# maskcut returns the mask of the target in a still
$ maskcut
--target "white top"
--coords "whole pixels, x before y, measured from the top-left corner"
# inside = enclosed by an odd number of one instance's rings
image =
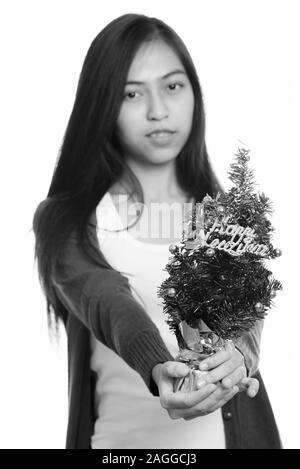
[[[98,418],[95,424],[91,445],[93,449],[103,449],[186,448],[221,449],[225,448],[225,440],[222,416],[220,409],[209,415],[187,421],[180,419],[172,420],[160,403],[159,398],[150,393],[140,375],[132,369],[112,350],[91,336],[91,369],[97,373],[95,401]],[[175,335],[169,330],[163,310],[162,299],[157,296],[157,289],[168,274],[164,269],[170,256],[169,244],[157,244],[147,243],[137,239],[127,231],[122,231],[117,234],[108,232],[103,228],[118,229],[124,226],[112,199],[111,195],[107,192],[96,209],[97,231],[100,248],[111,266],[128,278],[132,293],[137,301],[141,303],[156,325],[170,353],[175,357],[179,353]]]

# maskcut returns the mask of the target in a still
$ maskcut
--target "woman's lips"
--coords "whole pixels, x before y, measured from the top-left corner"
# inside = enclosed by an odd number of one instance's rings
[[[158,128],[154,130],[153,131],[148,133],[147,136],[150,136],[154,134],[168,133],[172,133],[176,132],[171,129],[165,128]]]
[[[162,130],[160,131],[156,131],[152,132],[146,136],[150,139],[150,140],[156,143],[166,144],[167,143],[171,142],[175,133],[174,131],[168,130]]]

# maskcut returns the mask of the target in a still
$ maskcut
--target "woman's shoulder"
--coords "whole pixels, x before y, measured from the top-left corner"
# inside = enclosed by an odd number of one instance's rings
[[[38,205],[36,207],[35,212],[34,212],[37,216],[41,214],[44,210],[51,202],[50,198],[47,198],[38,203]]]
[[[40,227],[40,223],[47,219],[47,216],[48,208],[51,204],[51,202],[50,198],[47,198],[38,203],[38,204],[35,208],[33,215],[33,223],[34,231],[39,225]]]

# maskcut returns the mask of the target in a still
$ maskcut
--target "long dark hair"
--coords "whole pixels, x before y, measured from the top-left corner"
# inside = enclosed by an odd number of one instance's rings
[[[60,152],[46,199],[37,207],[33,219],[33,228],[35,236],[35,258],[38,264],[38,275],[46,297],[48,318],[66,319],[67,312],[61,304],[52,285],[51,277],[54,267],[63,254],[65,244],[72,233],[76,233],[78,241],[87,256],[95,263],[104,262],[107,268],[111,268],[91,238],[91,217],[100,201],[109,188],[122,177],[127,177],[139,200],[143,203],[143,192],[140,183],[125,163],[120,146],[116,137],[116,124],[123,98],[124,88],[131,63],[139,47],[146,41],[160,39],[166,42],[176,53],[184,66],[193,89],[195,102],[191,133],[184,147],[176,159],[176,172],[179,185],[183,190],[197,201],[201,201],[206,192],[213,196],[221,188],[210,166],[205,143],[205,118],[202,92],[194,65],[186,47],[175,31],[159,19],[137,14],[126,14],[112,21],[92,41],[84,61],[78,84],[75,100],[63,140]]]

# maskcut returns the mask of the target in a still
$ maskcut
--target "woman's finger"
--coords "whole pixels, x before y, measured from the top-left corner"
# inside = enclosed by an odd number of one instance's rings
[[[244,365],[237,367],[231,374],[222,379],[222,385],[226,388],[230,388],[239,383],[246,377],[246,369]]]
[[[199,388],[204,383],[202,382],[211,383],[216,383],[226,377],[230,375],[236,370],[237,366],[234,360],[228,360],[224,363],[223,363],[207,373],[205,376],[199,378],[199,379],[197,384]]]
[[[223,388],[220,385],[214,392],[200,403],[192,408],[183,410],[184,409],[176,409],[169,412],[170,417],[175,419],[182,418],[186,420],[190,420],[194,418],[206,415],[213,412],[217,409],[221,407],[233,397],[238,391],[238,387],[236,386],[229,390]]]
[[[172,393],[174,384],[173,379],[176,378],[183,378],[190,373],[190,368],[183,363],[174,361],[168,361],[163,364],[160,369],[160,376],[159,385],[160,395],[163,391],[164,394]]]
[[[256,396],[259,390],[259,381],[255,378],[244,378],[241,382],[242,386],[246,387],[247,389],[247,391],[246,392],[249,397],[252,398]]]
[[[168,392],[164,393],[163,388],[160,394],[160,401],[163,408],[167,409],[189,409],[193,407],[206,398],[215,391],[217,386],[213,384],[208,384],[203,386],[200,390],[188,392],[180,392],[172,393]]]
[[[212,411],[218,408],[222,405],[223,402],[226,402],[232,398],[232,396],[238,392],[238,386],[234,386],[233,388],[229,389],[224,388],[221,384],[219,384],[215,392],[213,393],[201,403],[202,408],[204,406],[207,411],[208,409]]]
[[[226,402],[231,399],[233,395],[237,392],[238,388],[225,389],[220,383],[214,392],[200,403],[199,405],[195,406],[194,410],[196,411],[198,410],[204,414],[212,412],[216,409],[221,406],[223,402]]]
[[[244,361],[244,358],[240,351],[236,349],[232,341],[228,340],[225,343],[225,347],[208,358],[200,362],[199,368],[203,371],[215,368],[226,361],[233,359],[237,362],[237,366],[240,362],[241,365]]]
[[[239,387],[237,386],[232,387],[229,392],[225,395],[223,399],[221,399],[213,408],[212,406],[211,412],[213,412],[219,408],[223,407],[226,403],[230,400],[239,392]]]
[[[206,360],[201,361],[199,368],[201,371],[204,371],[212,369],[227,361],[231,358],[232,352],[229,348],[222,350],[217,352],[210,357],[205,359]]]

